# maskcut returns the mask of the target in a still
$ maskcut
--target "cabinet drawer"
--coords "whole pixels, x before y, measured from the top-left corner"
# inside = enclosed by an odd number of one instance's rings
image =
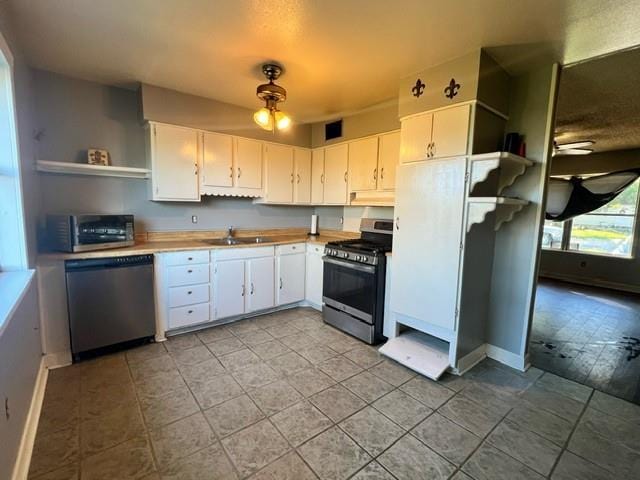
[[[324,251],[325,245],[315,244],[307,244],[306,247],[306,252],[321,255],[325,254],[324,253]]]
[[[199,251],[194,251],[176,252],[168,253],[164,254],[166,259],[166,265],[171,266],[196,264],[209,263],[209,250],[201,250]]]
[[[200,304],[175,308],[171,308],[169,311],[169,329],[173,329],[206,322],[209,321],[209,303],[202,303]]]
[[[300,253],[305,253],[305,243],[298,243],[296,244],[290,244],[280,245],[276,247],[276,255],[282,255]]]
[[[169,308],[178,307],[206,302],[210,300],[209,292],[210,292],[209,284],[202,284],[198,285],[194,285],[169,288]]]
[[[209,282],[209,264],[195,264],[197,265],[176,266],[168,267],[168,286],[171,287],[200,284]]]

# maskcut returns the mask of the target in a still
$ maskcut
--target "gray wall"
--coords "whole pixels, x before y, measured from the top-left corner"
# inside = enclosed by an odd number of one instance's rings
[[[540,236],[543,212],[545,188],[549,162],[557,80],[554,66],[546,66],[514,78],[511,85],[510,116],[506,131],[516,131],[524,134],[527,147],[527,157],[535,161],[535,165],[529,168],[504,195],[526,199],[532,202],[515,216],[511,222],[504,224],[496,234],[488,331],[488,343],[514,354],[523,360],[528,347],[528,333],[531,321],[538,265]]]
[[[635,222],[635,244],[632,258],[619,258],[573,252],[567,252],[551,250],[542,250],[540,266],[540,275],[570,281],[640,292],[640,221]],[[640,150],[625,150],[621,151],[605,152],[582,157],[555,157],[550,174],[573,175],[592,173],[604,173],[629,168],[640,167]]]
[[[39,176],[41,193],[40,210],[41,223],[46,213],[72,212],[133,213],[136,217],[138,231],[154,230],[217,229],[232,225],[239,227],[301,227],[309,225],[313,207],[299,207],[254,205],[250,199],[215,197],[204,197],[201,203],[152,202],[147,199],[146,180],[47,174]],[[139,94],[132,91],[66,77],[48,72],[34,70],[34,95],[35,127],[41,134],[37,147],[38,158],[59,161],[84,161],[86,149],[93,146],[109,149],[114,165],[145,166],[144,131],[140,122]],[[191,224],[191,215],[198,215],[198,224]],[[169,118],[153,118],[169,122]],[[191,125],[203,128],[207,125]]]
[[[253,114],[261,105],[259,99],[255,98],[257,107],[253,110],[222,102],[149,85],[143,84],[141,88],[142,108],[142,113],[144,120],[150,120],[237,135],[257,139],[307,147],[311,145],[311,125],[293,123],[291,127],[285,131],[277,131],[273,133],[260,128],[252,121]]]
[[[322,122],[312,124],[312,132],[311,143],[313,148],[367,136],[399,129],[400,125],[398,117],[398,110],[397,99],[383,104],[372,107],[356,114],[343,117],[343,136],[333,140],[325,141],[325,125],[342,117]]]

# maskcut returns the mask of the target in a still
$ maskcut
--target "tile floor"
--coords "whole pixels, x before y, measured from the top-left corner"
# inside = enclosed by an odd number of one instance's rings
[[[463,377],[446,376],[439,382],[431,382],[382,357],[375,350],[323,324],[317,311],[295,309],[173,338],[167,341],[50,372],[30,474],[31,479],[148,479],[348,479],[437,479],[474,480],[639,478],[640,466],[640,407],[533,368],[523,374],[491,361],[483,362]]]
[[[532,364],[537,367],[621,398],[640,404],[640,295],[541,279],[537,295],[530,347]]]

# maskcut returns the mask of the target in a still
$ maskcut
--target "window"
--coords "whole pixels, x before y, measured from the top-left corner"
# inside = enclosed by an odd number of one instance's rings
[[[542,248],[563,250],[630,258],[633,254],[634,236],[638,206],[638,199],[640,182],[639,178],[612,201],[604,206],[592,212],[578,216],[565,222],[556,222],[545,220],[542,243]]]

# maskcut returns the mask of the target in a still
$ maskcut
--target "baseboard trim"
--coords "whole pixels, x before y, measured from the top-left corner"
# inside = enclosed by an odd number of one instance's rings
[[[540,271],[539,275],[540,277],[572,283],[581,285],[592,286],[634,293],[640,293],[640,286],[631,285],[596,279],[587,279],[570,275],[554,274],[556,273]]]
[[[486,355],[490,358],[506,365],[512,368],[525,372],[529,365],[527,356],[521,356],[493,345],[487,343],[486,348]]]
[[[54,369],[71,365],[72,361],[71,351],[62,352],[46,354],[43,358],[44,366],[49,369]]]
[[[478,347],[460,359],[458,361],[458,366],[451,371],[457,375],[462,375],[474,367],[483,360],[487,357],[487,344],[483,344]]]
[[[42,357],[32,397],[19,448],[18,455],[12,476],[12,480],[27,480],[29,469],[40,416],[43,402],[48,375],[48,369],[45,364],[45,358]]]

